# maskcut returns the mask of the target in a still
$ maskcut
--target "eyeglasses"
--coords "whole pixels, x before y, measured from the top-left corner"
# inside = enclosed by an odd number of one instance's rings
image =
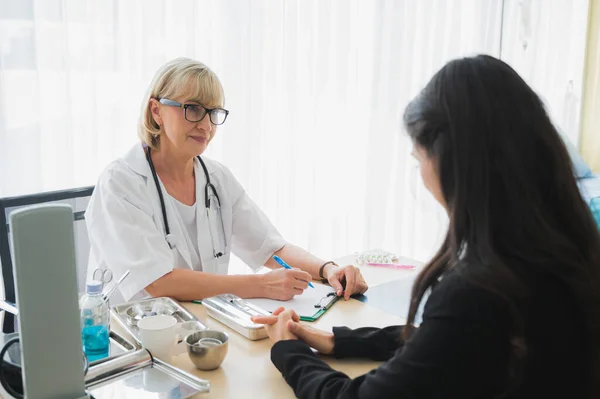
[[[166,98],[162,98],[158,101],[164,105],[184,108],[184,116],[186,120],[194,123],[203,120],[206,115],[209,114],[210,122],[214,125],[222,125],[227,118],[229,111],[221,108],[208,109],[201,105],[195,104],[183,104]]]

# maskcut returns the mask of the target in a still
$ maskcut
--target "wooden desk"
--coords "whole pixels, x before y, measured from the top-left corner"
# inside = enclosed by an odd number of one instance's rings
[[[273,365],[270,359],[270,349],[272,345],[271,340],[252,341],[248,340],[222,324],[207,316],[203,307],[195,304],[186,304],[186,307],[210,328],[228,332],[230,338],[227,356],[219,369],[207,372],[195,369],[185,352],[173,358],[172,364],[179,368],[199,377],[211,381],[211,393],[198,395],[194,398],[293,398],[294,394],[279,372]],[[311,324],[323,329],[330,329],[334,326],[345,325],[352,327],[373,326],[382,327],[394,324],[400,324],[404,321],[352,299],[346,302],[339,302],[316,322]],[[357,360],[344,361],[323,357],[331,366],[353,377],[363,374],[378,366],[380,362]]]
[[[175,366],[201,378],[211,381],[211,393],[197,395],[193,398],[292,398],[296,396],[270,360],[270,349],[272,345],[271,340],[252,341],[248,340],[219,322],[207,316],[204,308],[200,305],[188,303],[186,307],[210,328],[228,332],[230,337],[228,355],[219,369],[207,372],[195,369],[186,352],[174,357],[172,362]],[[353,299],[347,301],[339,301],[316,322],[310,324],[321,329],[330,330],[334,326],[347,326],[354,328],[369,326],[382,327],[405,323],[404,319],[389,314]],[[380,362],[354,359],[338,360],[328,357],[322,358],[334,368],[345,373],[353,378],[368,372],[378,366]],[[361,270],[367,282],[372,286],[402,278],[413,278],[416,272],[372,267],[363,267]],[[340,265],[352,263],[353,257],[347,257],[339,260]],[[404,260],[408,263],[415,261]]]

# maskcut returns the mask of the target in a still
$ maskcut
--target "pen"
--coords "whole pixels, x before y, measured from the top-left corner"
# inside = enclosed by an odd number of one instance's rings
[[[365,264],[369,266],[384,267],[398,269],[415,269],[415,266],[411,265],[400,264],[390,263],[367,263]]]
[[[279,257],[277,255],[273,255],[273,259],[279,264],[286,269],[291,270],[292,270],[292,267],[290,266]],[[314,288],[314,287],[311,282],[308,282],[308,286],[312,288]]]

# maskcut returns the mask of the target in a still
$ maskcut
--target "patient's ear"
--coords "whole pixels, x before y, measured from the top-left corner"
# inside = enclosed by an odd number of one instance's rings
[[[424,185],[430,192],[433,196],[443,207],[447,209],[447,205],[443,194],[439,175],[437,159],[430,155],[426,149],[418,145],[414,145],[413,151],[414,157],[419,161],[419,168]]]

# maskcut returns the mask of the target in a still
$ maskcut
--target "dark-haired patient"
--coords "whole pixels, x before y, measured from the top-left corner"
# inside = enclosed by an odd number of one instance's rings
[[[352,329],[338,327],[327,333],[301,324],[293,310],[278,309],[272,316],[255,318],[256,322],[265,323],[273,345],[270,358],[299,398],[598,398],[600,339],[600,236],[590,212],[578,192],[568,153],[537,95],[508,64],[487,55],[454,60],[440,70],[405,110],[404,121],[425,185],[448,212],[449,226],[444,243],[416,279],[406,326]],[[353,379],[328,367],[311,348],[326,356],[382,359],[384,364],[367,374]],[[431,289],[420,326],[414,327],[415,314],[426,290]]]

